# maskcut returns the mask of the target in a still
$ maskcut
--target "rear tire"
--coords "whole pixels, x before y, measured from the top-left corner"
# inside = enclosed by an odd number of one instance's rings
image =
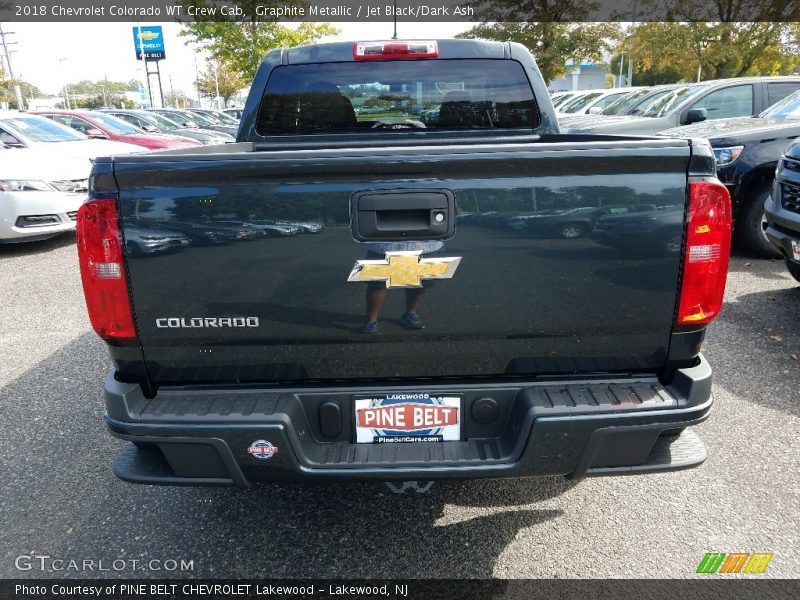
[[[763,258],[781,258],[780,254],[769,241],[765,234],[766,223],[764,211],[764,206],[771,193],[771,184],[756,187],[749,196],[736,219],[735,229],[736,241],[740,247],[756,257]]]
[[[786,265],[789,272],[792,277],[800,284],[800,263],[789,260],[786,260]]]

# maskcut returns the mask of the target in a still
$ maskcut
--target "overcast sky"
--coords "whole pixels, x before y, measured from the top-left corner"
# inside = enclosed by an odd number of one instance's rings
[[[107,76],[109,80],[124,81],[143,78],[141,63],[135,59],[132,23],[4,23],[5,30],[16,32],[14,52],[11,56],[15,76],[39,87],[43,92],[55,94],[66,83],[87,79],[98,80]],[[161,62],[162,82],[165,94],[172,88],[194,95],[193,84],[195,77],[195,53],[192,47],[185,45],[186,38],[177,37],[181,29],[180,24],[143,22],[142,25],[163,25],[167,59]],[[400,38],[432,39],[452,37],[469,28],[470,23],[398,23]],[[339,35],[324,41],[386,39],[392,36],[392,23],[347,23],[334,23],[340,31]],[[203,71],[203,56],[197,60],[199,70]]]

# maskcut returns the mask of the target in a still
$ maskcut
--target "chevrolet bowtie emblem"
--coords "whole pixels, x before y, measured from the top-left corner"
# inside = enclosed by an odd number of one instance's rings
[[[421,251],[395,251],[385,253],[385,260],[357,260],[348,278],[348,282],[362,282],[385,281],[386,288],[397,288],[422,287],[422,280],[433,279],[447,279],[452,278],[462,257],[421,258]]]

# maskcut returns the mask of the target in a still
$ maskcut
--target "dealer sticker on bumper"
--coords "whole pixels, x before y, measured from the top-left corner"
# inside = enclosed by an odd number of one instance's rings
[[[800,260],[800,241],[794,241],[794,240],[790,243],[792,244],[793,258],[796,260]]]
[[[461,397],[457,395],[437,396],[421,393],[413,394],[390,394],[366,398],[354,399],[355,405],[356,442],[361,443],[434,442],[460,440]]]

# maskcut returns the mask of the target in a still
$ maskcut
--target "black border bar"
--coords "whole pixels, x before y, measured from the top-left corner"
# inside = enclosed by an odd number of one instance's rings
[[[449,598],[487,600],[497,598],[517,598],[529,600],[550,600],[560,598],[579,600],[675,599],[686,600],[780,600],[800,597],[800,580],[766,579],[759,575],[737,576],[706,575],[694,580],[657,579],[651,580],[506,580],[496,579],[450,580],[186,580],[171,579],[151,580],[112,579],[0,580],[0,599],[75,600],[98,598],[105,600],[178,600],[204,598],[225,598],[237,600],[260,600],[307,599],[311,600],[418,599],[435,600]]]
[[[732,22],[800,22],[800,0],[218,0],[0,0],[0,22],[163,22],[215,21],[374,22],[445,22],[487,22],[502,21],[525,22],[663,21]]]

